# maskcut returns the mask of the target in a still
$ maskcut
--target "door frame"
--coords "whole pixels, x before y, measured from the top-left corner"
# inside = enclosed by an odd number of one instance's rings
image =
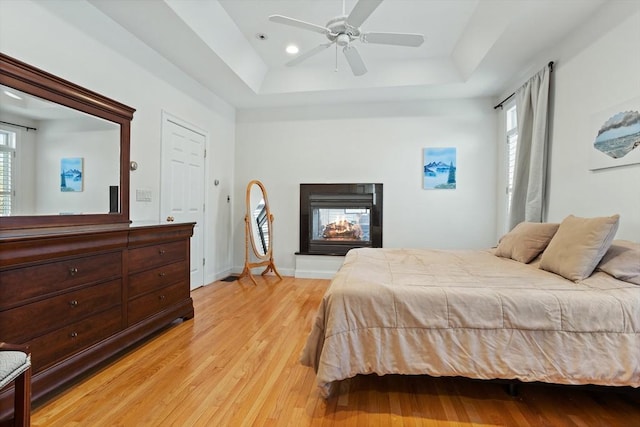
[[[190,282],[190,289],[192,290],[198,287],[207,285],[206,262],[206,257],[208,246],[205,238],[207,227],[207,218],[206,214],[207,196],[206,186],[208,173],[208,162],[207,162],[209,151],[209,132],[200,127],[182,119],[171,113],[161,109],[161,140],[160,179],[159,216],[158,217],[159,223],[164,223],[162,209],[162,198],[167,196],[163,192],[163,173],[162,168],[164,163],[166,151],[165,126],[165,122],[171,122],[188,130],[201,135],[204,137],[203,182],[203,192],[202,196],[203,200],[203,218],[201,226],[202,240],[202,250],[203,264],[201,264],[202,274],[202,284],[193,288]]]

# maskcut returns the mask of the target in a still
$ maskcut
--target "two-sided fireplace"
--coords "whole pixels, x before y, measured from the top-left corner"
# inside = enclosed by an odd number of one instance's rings
[[[382,203],[383,199],[382,184],[300,184],[300,254],[321,255],[345,255],[351,248],[368,247],[382,247]]]

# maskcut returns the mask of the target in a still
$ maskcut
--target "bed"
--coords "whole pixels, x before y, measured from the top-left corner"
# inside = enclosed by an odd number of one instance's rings
[[[459,376],[481,379],[512,379],[563,384],[587,384],[640,387],[640,244],[613,240],[617,223],[616,215],[615,226],[598,235],[588,258],[580,257],[572,271],[565,271],[575,260],[575,251],[585,251],[584,241],[595,238],[590,228],[564,227],[568,218],[560,224],[526,224],[506,235],[496,249],[480,250],[382,249],[363,248],[350,250],[323,298],[301,357],[301,362],[315,370],[318,384],[324,397],[329,396],[335,382],[361,374],[424,374],[432,376]],[[585,219],[571,217],[579,222]]]

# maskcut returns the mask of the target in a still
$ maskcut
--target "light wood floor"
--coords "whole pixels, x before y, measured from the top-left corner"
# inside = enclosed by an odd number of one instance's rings
[[[340,394],[327,400],[319,396],[312,370],[299,364],[298,360],[318,304],[329,282],[325,280],[258,278],[259,287],[253,286],[247,278],[239,282],[217,282],[193,292],[196,314],[194,319],[173,326],[57,396],[35,408],[32,418],[32,426],[417,426],[640,426],[640,390],[566,387],[522,383],[517,399],[508,395],[502,384],[456,378],[435,378],[424,376],[361,376],[342,382]]]

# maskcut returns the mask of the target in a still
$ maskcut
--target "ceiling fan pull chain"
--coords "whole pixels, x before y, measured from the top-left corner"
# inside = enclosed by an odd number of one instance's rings
[[[338,72],[338,46],[336,42],[335,47],[336,45],[335,54],[335,68],[334,72]]]

